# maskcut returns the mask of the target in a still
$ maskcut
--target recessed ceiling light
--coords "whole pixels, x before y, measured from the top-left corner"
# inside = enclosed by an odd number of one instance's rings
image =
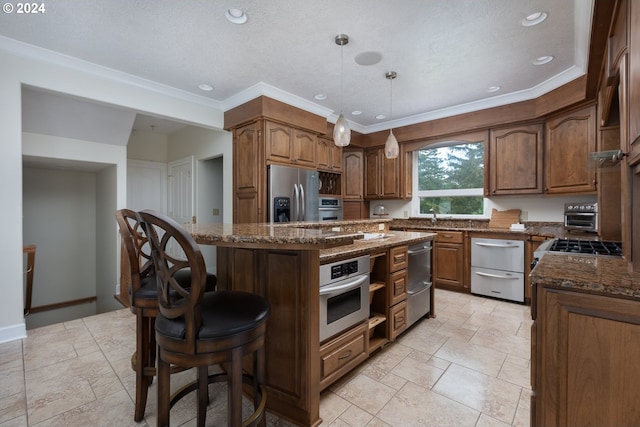
[[[213,86],[211,86],[211,85],[204,83],[198,85],[198,88],[203,91],[211,91],[213,90]]]
[[[495,92],[500,90],[501,88],[502,87],[498,85],[494,85],[487,88],[487,92]]]
[[[228,21],[235,24],[245,24],[248,20],[248,16],[243,10],[236,8],[230,8],[225,12],[225,16]]]
[[[554,59],[554,57],[549,55],[543,55],[545,56],[541,56],[535,59],[533,62],[534,65],[541,65],[546,64],[550,62]]]
[[[377,119],[380,120],[386,119],[386,115],[380,114],[374,117]]]
[[[318,94],[317,94],[313,97],[317,100],[325,100],[327,99],[327,95],[320,93]]]
[[[368,52],[363,52],[357,55],[354,59],[357,64],[365,66],[373,65],[379,63],[382,59],[382,54],[378,52],[374,51],[366,51]]]
[[[351,114],[355,116],[361,115],[362,113],[362,111],[358,110],[353,110]]]
[[[545,12],[536,12],[531,14],[526,17],[521,21],[521,25],[527,27],[533,26],[542,23],[548,16],[549,15]]]

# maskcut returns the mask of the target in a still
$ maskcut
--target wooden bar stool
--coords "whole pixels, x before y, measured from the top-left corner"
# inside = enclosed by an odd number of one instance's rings
[[[141,421],[144,417],[149,387],[156,373],[156,347],[154,326],[156,317],[158,313],[158,292],[153,263],[151,257],[151,249],[147,242],[147,238],[139,224],[136,212],[128,209],[123,209],[116,212],[116,219],[121,233],[123,250],[126,251],[121,267],[128,270],[129,282],[129,306],[131,311],[136,317],[136,350],[131,359],[132,368],[136,374],[136,391],[134,417],[135,422]],[[177,275],[177,279],[187,287],[191,281],[191,275],[189,270],[183,270]],[[216,282],[216,276],[212,274],[207,274],[206,281],[206,290],[215,290]],[[184,371],[187,367],[183,368],[173,367],[172,372]]]
[[[219,381],[226,381],[228,386],[228,426],[234,427],[260,425],[265,426],[266,393],[263,387],[265,376],[265,363],[264,340],[270,309],[269,303],[262,297],[251,293],[236,291],[205,292],[206,274],[204,259],[198,246],[190,234],[172,219],[159,213],[147,210],[137,213],[151,245],[153,261],[160,291],[158,295],[159,309],[155,325],[158,354],[158,426],[169,426],[170,409],[176,401],[193,390],[197,390],[197,426],[204,427],[208,400],[208,384]],[[181,366],[197,366],[197,381],[189,385],[170,396],[170,364]],[[242,400],[243,382],[252,385],[254,413],[242,422]],[[175,276],[184,269],[191,270],[191,282],[188,288],[184,287]],[[226,372],[219,374],[208,375],[208,366],[222,364]],[[243,359],[244,355],[253,355],[249,373],[243,372]],[[177,255],[171,248],[179,245],[182,255]]]

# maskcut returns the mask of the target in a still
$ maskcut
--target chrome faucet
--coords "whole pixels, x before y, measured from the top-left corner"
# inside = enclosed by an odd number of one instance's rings
[[[433,216],[431,220],[431,222],[434,226],[437,222],[437,219],[435,210],[432,207],[429,211],[433,214]]]

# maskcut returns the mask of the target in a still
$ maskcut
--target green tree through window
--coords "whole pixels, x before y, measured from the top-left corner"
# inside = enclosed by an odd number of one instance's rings
[[[484,209],[483,187],[484,183],[484,146],[483,142],[473,143],[459,143],[454,142],[441,146],[418,150],[417,163],[418,187],[416,192],[419,198],[419,214],[474,215],[483,215]]]

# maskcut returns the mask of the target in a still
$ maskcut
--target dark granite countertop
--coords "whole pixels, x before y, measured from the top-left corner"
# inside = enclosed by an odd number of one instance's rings
[[[550,288],[595,294],[612,297],[640,300],[640,273],[629,272],[627,261],[622,258],[590,255],[575,255],[551,253],[546,253],[530,273],[530,283]]]
[[[199,244],[222,246],[253,247],[263,247],[277,245],[286,245],[292,249],[320,249],[351,244],[354,239],[363,238],[354,232],[325,230],[316,228],[307,228],[297,227],[293,222],[288,226],[265,224],[234,224],[213,223],[209,224],[188,224],[183,226],[190,233]]]

